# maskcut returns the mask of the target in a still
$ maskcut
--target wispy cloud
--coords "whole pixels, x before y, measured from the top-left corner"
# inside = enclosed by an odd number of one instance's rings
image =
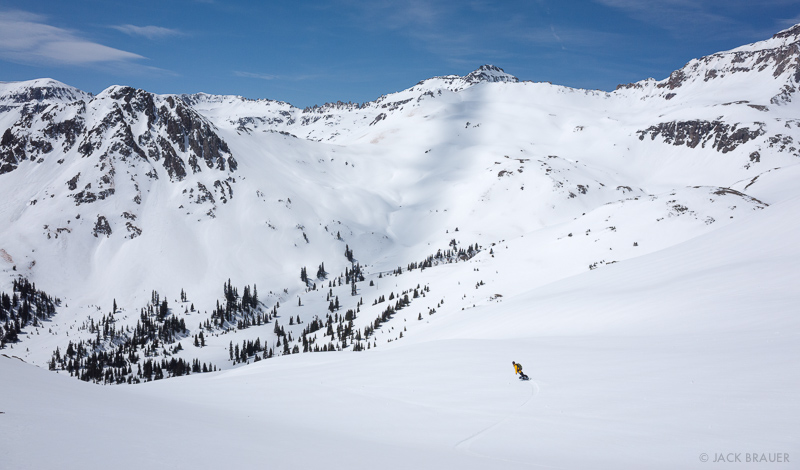
[[[44,16],[21,11],[2,11],[0,15],[0,58],[20,63],[39,64],[87,65],[111,62],[128,62],[145,58],[140,55],[103,45],[81,37],[77,32],[49,25]]]
[[[800,14],[792,18],[780,19],[778,22],[779,27],[788,28],[792,26],[796,25],[800,23]]]
[[[340,0],[341,4],[353,14],[353,24],[365,29],[375,31],[387,31],[404,36],[420,47],[452,63],[471,57],[468,62],[475,64],[474,57],[479,56],[502,54],[502,51],[492,50],[485,38],[486,30],[492,28],[491,22],[488,18],[484,18],[487,24],[478,25],[465,23],[464,13],[477,12],[489,13],[494,7],[486,2],[478,1],[461,2],[457,1],[399,0],[376,0],[368,2],[362,2],[355,0]]]
[[[301,81],[314,79],[319,77],[319,75],[280,75],[261,73],[257,73],[241,71],[232,71],[233,75],[237,77],[250,78],[269,81],[271,80],[294,81]]]
[[[554,24],[549,25],[520,27],[506,30],[506,36],[511,37],[528,44],[539,46],[556,46],[563,49],[567,46],[572,47],[602,46],[618,39],[622,35],[588,29],[577,28],[558,26]]]
[[[186,34],[178,30],[157,26],[150,25],[148,26],[138,26],[127,24],[122,25],[114,25],[110,27],[131,36],[141,36],[151,40],[159,39],[174,36],[181,36]]]
[[[649,0],[645,2],[638,0],[592,0],[597,3],[616,9],[635,19],[670,32],[673,36],[683,38],[690,37],[707,38],[711,36],[718,40],[744,41],[765,39],[775,33],[779,29],[788,27],[800,22],[800,15],[790,18],[772,16],[776,10],[790,8],[796,11],[797,0],[759,0],[757,6],[750,0]],[[746,20],[752,17],[767,21],[754,22]]]
[[[644,2],[637,0],[595,0],[597,3],[620,10],[636,19],[665,29],[683,34],[692,31],[710,31],[733,26],[737,23],[724,13],[729,5],[718,0],[651,0]]]
[[[353,9],[360,18],[368,21],[365,26],[374,25],[389,29],[422,28],[428,28],[435,27],[446,12],[446,8],[440,3],[418,0],[397,0],[393,1],[379,0],[368,2],[362,2],[355,0],[343,0],[343,3]]]
[[[536,9],[515,9],[503,4],[481,0],[374,0],[366,3],[353,0],[340,0],[341,4],[354,14],[353,23],[363,28],[375,31],[387,31],[407,37],[417,46],[440,57],[443,61],[455,65],[475,66],[488,60],[498,62],[520,55],[519,49],[508,45],[536,46],[538,50],[593,50],[618,41],[620,35],[587,28],[573,27],[563,27],[551,21],[546,13],[547,4],[537,0]]]
[[[233,74],[234,76],[246,78],[251,78],[265,80],[274,80],[278,78],[276,75],[269,74],[255,73],[239,71],[234,71]]]

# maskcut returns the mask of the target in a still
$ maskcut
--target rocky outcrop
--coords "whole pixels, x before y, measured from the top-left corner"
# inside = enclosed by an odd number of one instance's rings
[[[0,87],[0,104],[8,106],[31,103],[68,103],[80,101],[85,101],[91,98],[91,95],[52,79],[38,79],[27,82],[6,83],[4,87]]]
[[[220,138],[211,124],[182,101],[167,96],[166,103],[159,108],[159,116],[166,124],[166,133],[172,144],[177,146],[181,152],[189,152],[191,156],[204,161],[209,169],[226,170],[226,165],[233,161],[236,167],[235,160],[231,154],[226,142]]]
[[[110,88],[94,98],[87,94],[73,93],[68,89],[37,86],[16,86],[13,93],[7,93],[1,97],[3,101],[17,106],[6,105],[6,111],[16,111],[19,119],[0,136],[0,174],[12,171],[24,160],[38,161],[57,148],[66,154],[77,144],[79,156],[107,161],[117,159],[126,162],[131,158],[147,161],[161,162],[171,180],[180,181],[187,176],[187,163],[192,172],[203,171],[198,162],[205,162],[205,168],[223,171],[236,171],[238,165],[227,144],[217,133],[215,127],[182,100],[171,97],[162,98],[142,90],[117,86]],[[49,104],[41,101],[54,97],[83,98],[88,101]],[[108,110],[98,115],[97,110]]]
[[[754,89],[773,89],[771,104],[783,104],[791,101],[792,94],[797,90],[796,84],[800,82],[800,24],[778,33],[769,39],[727,51],[720,52],[689,61],[684,67],[671,73],[668,78],[657,82],[653,79],[617,86],[617,90],[640,89],[653,96],[657,96],[668,100],[680,95],[680,90],[687,86],[692,86],[693,92],[697,92],[697,86],[704,87],[715,82],[724,81],[732,76],[751,75]]]
[[[492,65],[483,65],[474,71],[463,77],[466,82],[470,84],[474,84],[482,82],[486,82],[493,83],[500,82],[519,83],[519,78],[505,72],[502,68]]]
[[[28,160],[40,163],[57,148],[66,153],[74,146],[79,137],[85,130],[84,120],[80,115],[74,116],[83,109],[83,104],[61,104],[45,105],[37,103],[28,103],[15,108],[19,116],[14,124],[5,130],[0,138],[0,174],[7,173],[17,168],[21,161]],[[35,122],[40,131],[32,131]]]
[[[217,203],[228,203],[234,195],[235,178],[230,175],[238,170],[238,163],[215,126],[183,100],[172,96],[160,96],[130,87],[113,86],[95,97],[45,79],[28,82],[0,84],[0,111],[9,126],[0,130],[0,175],[39,164],[52,165],[65,164],[65,173],[60,175],[59,190],[46,199],[32,199],[31,204],[67,199],[65,207],[95,205],[90,214],[81,209],[75,219],[106,211],[110,206],[99,202],[112,200],[122,194],[130,195],[130,200],[113,202],[114,206],[135,209],[154,185],[179,182],[203,171],[208,190],[198,181],[189,184],[200,188],[196,203],[205,205],[199,212],[213,218]],[[124,212],[123,216],[99,216],[84,229],[96,237],[120,236],[131,239],[141,236],[143,232],[133,212]],[[52,227],[62,227],[65,233],[72,233],[83,224],[68,226],[72,217],[54,209]],[[58,238],[60,231],[47,231],[48,239]],[[125,227],[118,233],[112,235],[112,227]]]
[[[105,216],[99,215],[93,229],[93,233],[95,237],[99,237],[99,235],[104,235],[108,237],[112,234],[112,230],[108,221]]]
[[[653,140],[660,136],[664,143],[680,146],[684,145],[691,148],[695,148],[699,145],[704,148],[708,144],[719,152],[726,153],[747,142],[765,133],[762,125],[753,131],[748,127],[741,127],[737,124],[727,124],[720,121],[714,121],[692,120],[693,121],[677,121],[662,123],[650,127],[644,130],[637,131],[640,140],[644,140],[648,136]]]

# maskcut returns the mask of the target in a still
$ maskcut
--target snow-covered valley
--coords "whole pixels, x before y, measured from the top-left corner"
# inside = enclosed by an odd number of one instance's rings
[[[663,81],[647,80],[606,93],[521,81],[490,65],[465,76],[437,77],[365,104],[337,103],[301,110],[286,103],[211,95],[157,95],[116,85],[95,96],[49,79],[0,84],[0,288],[0,340],[0,445],[11,468],[188,467],[213,468],[238,464],[279,468],[526,468],[701,468],[715,464],[719,454],[755,454],[782,461],[786,469],[800,456],[798,385],[800,253],[796,234],[800,197],[797,186],[800,128],[796,91],[800,67],[800,25],[768,40],[692,61]],[[516,380],[510,361],[522,362],[531,381]]]

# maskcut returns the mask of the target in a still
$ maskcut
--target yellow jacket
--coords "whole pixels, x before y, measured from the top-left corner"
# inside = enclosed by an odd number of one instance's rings
[[[514,365],[515,374],[519,374],[522,373],[522,368],[521,364],[517,363]]]

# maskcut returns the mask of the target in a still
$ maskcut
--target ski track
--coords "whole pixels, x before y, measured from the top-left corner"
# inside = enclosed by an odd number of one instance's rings
[[[455,444],[454,448],[465,452],[473,456],[484,458],[516,464],[520,464],[532,468],[563,468],[537,464],[528,462],[523,462],[486,455],[475,452],[470,449],[470,444],[478,438],[501,425],[514,418],[515,412],[511,412],[497,422],[482,429]],[[540,390],[539,386],[535,381],[531,380],[530,389],[531,393],[524,402],[519,405],[516,410],[524,408],[533,398],[539,394]]]

